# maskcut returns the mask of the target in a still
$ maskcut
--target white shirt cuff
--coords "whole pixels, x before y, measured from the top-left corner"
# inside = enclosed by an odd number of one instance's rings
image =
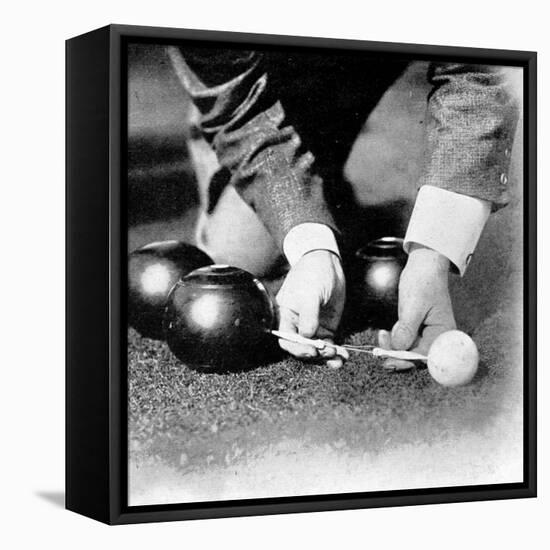
[[[286,235],[283,242],[283,251],[291,267],[305,254],[314,250],[328,250],[340,256],[339,249],[333,231],[325,224],[306,222],[293,227]]]
[[[429,185],[425,185],[419,190],[404,241],[404,249],[408,253],[412,243],[417,243],[437,251],[449,259],[457,268],[461,276],[465,273],[486,222],[490,214],[491,207],[489,202],[476,198],[456,193]]]

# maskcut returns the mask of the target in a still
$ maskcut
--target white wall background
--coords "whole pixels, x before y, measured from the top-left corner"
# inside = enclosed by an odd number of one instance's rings
[[[544,3],[531,0],[520,2],[466,0],[450,3],[431,1],[356,2],[341,0],[326,7],[321,2],[220,0],[193,2],[96,0],[92,2],[4,2],[1,9],[0,138],[1,142],[0,209],[2,252],[0,263],[0,308],[2,352],[0,358],[0,534],[5,548],[41,547],[82,548],[231,548],[364,547],[440,549],[526,547],[541,548],[548,543],[548,519],[550,512],[550,486],[545,464],[548,460],[548,439],[541,436],[547,425],[550,394],[545,366],[549,356],[539,342],[539,499],[462,504],[149,525],[109,528],[63,510],[43,496],[63,490],[64,466],[64,40],[110,22],[194,28],[530,50],[539,51],[539,282],[539,336],[548,329],[549,273],[548,247],[543,242],[550,237],[549,215],[541,216],[550,203],[548,187],[543,184],[550,168],[544,146],[550,142],[548,112],[546,102],[550,51]]]

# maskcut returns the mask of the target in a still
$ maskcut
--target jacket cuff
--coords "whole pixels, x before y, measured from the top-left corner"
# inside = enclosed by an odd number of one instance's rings
[[[300,260],[301,257],[307,253],[316,250],[326,250],[332,252],[340,257],[339,249],[333,231],[326,225],[318,223],[302,223],[292,228],[285,237],[283,243],[283,250],[288,262],[291,267]]]
[[[491,211],[491,203],[487,201],[431,186],[425,185],[419,191],[404,241],[404,249],[408,253],[412,243],[417,243],[432,249],[447,257],[457,269],[462,277],[472,257],[480,236]]]

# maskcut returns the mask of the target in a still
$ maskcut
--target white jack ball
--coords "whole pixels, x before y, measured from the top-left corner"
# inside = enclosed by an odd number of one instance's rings
[[[479,360],[479,355],[477,347],[473,340],[464,332],[456,330],[452,330],[442,334],[435,339],[429,351],[427,364],[430,375],[441,385],[450,387],[468,384],[473,378],[478,368]]]

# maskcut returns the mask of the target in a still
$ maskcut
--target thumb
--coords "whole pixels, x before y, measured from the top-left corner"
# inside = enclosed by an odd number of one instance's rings
[[[391,341],[393,349],[402,350],[407,350],[411,348],[418,336],[420,326],[423,320],[424,316],[420,310],[414,309],[408,310],[406,309],[399,313],[399,319],[395,324],[391,333]]]
[[[313,337],[317,332],[319,325],[320,304],[319,300],[314,297],[303,302],[299,312],[298,329],[299,334],[307,338]]]

